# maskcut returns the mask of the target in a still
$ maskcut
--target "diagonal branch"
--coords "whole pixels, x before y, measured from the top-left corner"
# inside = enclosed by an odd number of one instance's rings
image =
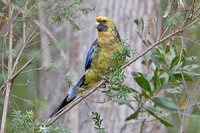
[[[61,110],[58,112],[56,113],[59,114],[54,117],[48,120],[47,125],[48,126],[50,126],[52,124],[68,111],[73,108],[73,107],[79,103],[84,99],[94,92],[95,91],[104,84],[106,83],[106,80],[102,79],[102,80],[98,82],[95,86],[95,87],[92,88],[85,92],[82,92],[84,93],[78,96],[78,97],[73,100],[73,102],[66,107]]]

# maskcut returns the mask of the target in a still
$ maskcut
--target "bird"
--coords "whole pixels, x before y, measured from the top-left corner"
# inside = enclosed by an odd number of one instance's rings
[[[103,16],[98,16],[100,17],[96,17],[96,23],[95,23],[98,33],[97,38],[92,44],[87,54],[86,60],[85,63],[85,73],[80,79],[77,84],[76,84],[68,91],[67,95],[61,103],[53,112],[50,116],[50,118],[51,118],[59,114],[61,110],[76,98],[77,94],[78,94],[92,87],[103,78],[110,75],[110,68],[117,66],[122,66],[123,62],[124,61],[121,61],[113,62],[113,56],[122,49],[122,42],[116,26],[113,20],[107,17]]]

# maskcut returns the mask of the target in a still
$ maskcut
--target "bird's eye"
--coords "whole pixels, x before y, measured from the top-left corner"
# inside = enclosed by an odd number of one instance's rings
[[[105,23],[108,21],[106,20],[101,21]]]

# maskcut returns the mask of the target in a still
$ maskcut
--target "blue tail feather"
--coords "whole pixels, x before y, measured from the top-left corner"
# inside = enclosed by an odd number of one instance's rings
[[[85,79],[85,75],[84,75],[75,86],[72,87],[69,91],[67,95],[60,105],[56,108],[50,116],[50,118],[51,118],[56,115],[58,115],[60,110],[62,109],[72,101],[74,100],[77,94],[77,89],[81,87],[84,83]]]

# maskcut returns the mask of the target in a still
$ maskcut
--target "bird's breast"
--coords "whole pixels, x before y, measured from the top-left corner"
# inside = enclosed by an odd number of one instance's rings
[[[114,63],[113,65],[113,55],[120,49],[120,45],[118,43],[114,43],[114,44],[101,48],[97,48],[94,52],[94,54],[92,58],[92,62],[91,66],[97,73],[101,73],[103,75],[107,75],[109,73],[109,69],[115,65]]]

